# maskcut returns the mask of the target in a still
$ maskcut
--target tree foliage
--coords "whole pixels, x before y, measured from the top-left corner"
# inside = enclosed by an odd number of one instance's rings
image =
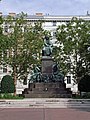
[[[87,51],[87,46],[85,45],[88,45],[90,41],[90,23],[89,21],[85,21],[81,19],[74,18],[73,17],[71,21],[66,23],[67,24],[63,24],[57,28],[57,42],[59,45],[60,46],[56,48],[56,52],[55,57],[58,62],[59,62],[60,66],[66,75],[67,71],[68,72],[72,73],[77,81],[78,81],[78,78],[83,76],[86,72],[87,70],[88,72],[90,68],[86,67],[89,66],[90,66],[90,54],[88,50]]]
[[[27,16],[26,14],[22,13],[21,13],[16,16],[12,17],[13,16],[6,16],[8,17],[3,20],[3,23],[7,24],[8,28],[8,32],[5,36],[5,39],[3,39],[0,37],[3,42],[2,43],[3,62],[5,65],[9,65],[12,69],[13,71],[12,73],[13,77],[15,86],[16,84],[16,80],[19,79],[26,79],[26,78],[28,74],[29,68],[30,70],[30,65],[38,63],[39,65],[40,63],[41,51],[43,43],[44,30],[42,28],[42,21],[39,21],[33,24],[33,25],[29,22],[26,20]]]

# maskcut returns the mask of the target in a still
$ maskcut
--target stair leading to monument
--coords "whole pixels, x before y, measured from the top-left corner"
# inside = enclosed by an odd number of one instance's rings
[[[41,82],[43,83],[31,83],[29,84],[29,88],[25,89],[23,93],[23,96],[26,98],[71,98],[72,96],[71,91],[69,91],[69,90],[65,88],[65,84],[60,82],[54,82],[56,83],[53,82],[47,83]]]

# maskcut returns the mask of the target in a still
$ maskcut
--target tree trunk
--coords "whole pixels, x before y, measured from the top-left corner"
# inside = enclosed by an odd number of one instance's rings
[[[15,87],[14,96],[16,96],[16,90],[17,78],[17,67],[15,66],[13,67],[13,71],[14,83]]]

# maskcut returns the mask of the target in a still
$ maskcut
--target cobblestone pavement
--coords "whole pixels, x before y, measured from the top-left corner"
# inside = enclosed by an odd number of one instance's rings
[[[0,108],[0,120],[90,120],[90,109],[76,109],[60,108]]]

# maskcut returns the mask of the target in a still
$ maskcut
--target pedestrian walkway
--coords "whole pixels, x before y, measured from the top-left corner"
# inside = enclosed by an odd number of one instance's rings
[[[0,108],[90,108],[90,99],[74,99],[68,98],[70,99],[64,98],[32,98],[28,99],[14,100],[0,100]]]
[[[55,108],[0,108],[0,120],[90,120],[90,112],[76,109],[60,108],[61,109]]]

